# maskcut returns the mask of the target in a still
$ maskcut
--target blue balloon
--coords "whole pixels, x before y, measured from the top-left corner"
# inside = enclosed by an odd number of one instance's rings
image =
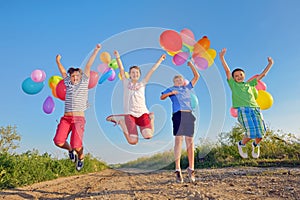
[[[23,82],[22,85],[22,89],[26,94],[33,95],[38,93],[42,90],[44,86],[44,82],[35,82],[29,77],[30,78],[26,78]]]
[[[192,93],[191,93],[190,97],[191,95],[191,106],[193,110],[197,108],[198,104],[198,99],[196,95]]]
[[[102,75],[98,82],[100,84],[101,84],[111,76],[113,72],[112,73],[112,69],[110,69]]]

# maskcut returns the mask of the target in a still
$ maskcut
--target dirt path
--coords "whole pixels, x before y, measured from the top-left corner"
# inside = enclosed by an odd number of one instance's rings
[[[157,199],[161,200],[168,199],[203,199],[205,200],[218,199],[230,200],[235,199],[265,199],[300,199],[300,168],[225,168],[221,169],[206,169],[196,170],[196,183],[188,183],[187,175],[184,170],[183,174],[185,178],[183,185],[175,182],[174,173],[171,171],[159,171],[148,173],[134,173],[128,169],[123,171],[110,169],[97,173],[93,173],[85,175],[78,175],[35,184],[30,186],[9,190],[0,191],[0,199],[7,199],[11,200],[16,199],[109,199]]]

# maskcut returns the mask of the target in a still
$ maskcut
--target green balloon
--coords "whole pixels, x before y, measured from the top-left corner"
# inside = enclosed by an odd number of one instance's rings
[[[118,65],[116,59],[112,59],[108,65],[110,68],[114,69],[114,70],[118,68]]]

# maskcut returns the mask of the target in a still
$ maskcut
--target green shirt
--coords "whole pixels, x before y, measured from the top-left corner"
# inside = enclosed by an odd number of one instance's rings
[[[257,80],[256,78],[248,82],[236,82],[232,77],[228,80],[227,81],[228,83],[232,92],[232,103],[234,108],[243,107],[259,107],[255,99],[256,99],[257,95],[257,91],[255,87],[257,84]]]

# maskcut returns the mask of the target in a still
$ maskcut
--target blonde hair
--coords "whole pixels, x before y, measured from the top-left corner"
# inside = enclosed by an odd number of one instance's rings
[[[181,75],[175,75],[173,79],[173,83],[175,80],[175,79],[179,78],[183,79],[183,76]]]

